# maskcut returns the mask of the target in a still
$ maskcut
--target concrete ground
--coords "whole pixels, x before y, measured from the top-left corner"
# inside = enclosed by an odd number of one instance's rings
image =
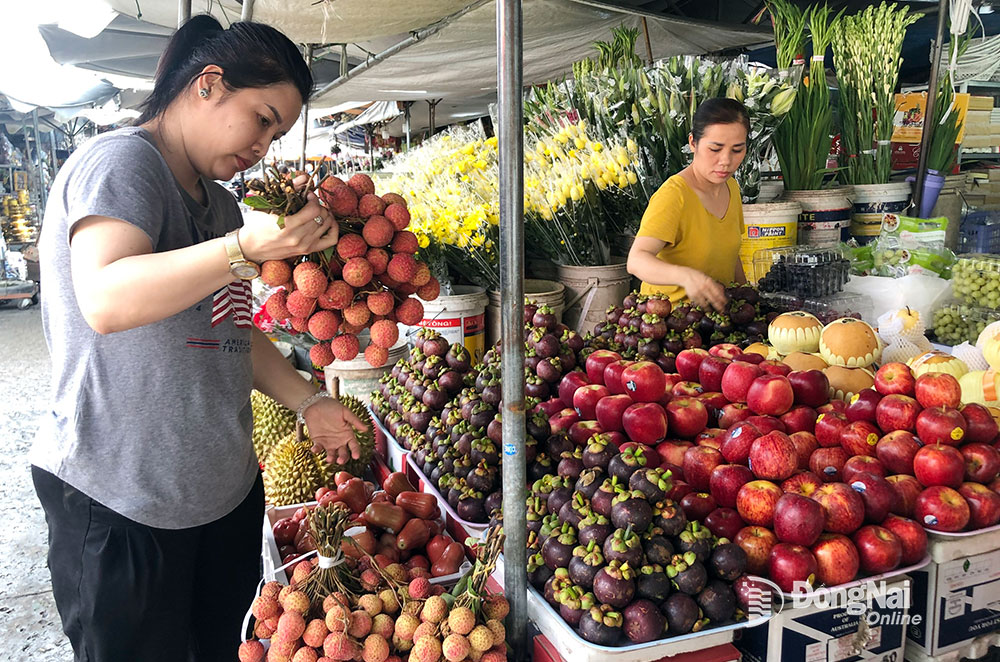
[[[48,390],[49,356],[42,334],[40,309],[36,306],[24,311],[8,306],[0,308],[0,475],[3,485],[0,491],[0,551],[0,642],[0,659],[21,662],[38,659],[56,662],[72,662],[72,649],[63,633],[52,595],[49,574],[46,565],[47,533],[43,512],[34,492],[27,457],[37,426],[37,421],[46,404]]]

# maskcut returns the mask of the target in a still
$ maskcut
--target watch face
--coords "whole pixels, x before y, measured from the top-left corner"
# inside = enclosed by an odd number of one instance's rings
[[[257,277],[259,274],[259,269],[255,264],[248,262],[239,262],[232,265],[231,269],[231,273],[242,280],[250,280]]]

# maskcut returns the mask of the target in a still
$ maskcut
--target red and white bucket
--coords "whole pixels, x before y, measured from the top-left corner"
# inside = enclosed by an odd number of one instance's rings
[[[455,285],[451,295],[443,294],[433,301],[422,301],[424,308],[424,316],[417,326],[407,328],[407,334],[414,334],[422,327],[431,328],[451,343],[459,343],[465,346],[475,363],[481,360],[486,348],[485,332],[486,328],[485,311],[488,300],[484,287]]]

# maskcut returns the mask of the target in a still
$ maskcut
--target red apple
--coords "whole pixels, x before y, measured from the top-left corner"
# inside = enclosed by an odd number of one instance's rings
[[[644,463],[643,468],[648,469],[659,468],[663,461],[652,446],[635,442],[627,441],[618,445],[619,451],[624,453],[629,450],[637,451],[641,449]]]
[[[553,435],[562,432],[568,432],[572,425],[580,421],[579,414],[573,409],[565,408],[549,418],[550,430]]]
[[[898,537],[890,530],[881,526],[869,524],[858,530],[852,537],[859,554],[861,570],[869,574],[875,575],[891,571],[898,567],[902,558],[902,545]]]
[[[732,403],[726,405],[721,409],[718,420],[719,427],[727,429],[740,422],[745,420],[753,414],[746,405],[742,403]]]
[[[778,431],[786,433],[788,432],[783,422],[778,418],[771,416],[764,416],[754,415],[745,420],[753,425],[764,434],[773,431]]]
[[[945,407],[956,409],[961,405],[961,388],[957,379],[950,374],[938,372],[929,372],[921,375],[916,378],[914,390],[915,396],[920,405],[925,408],[936,407]]]
[[[585,362],[586,375],[590,383],[603,384],[605,368],[610,362],[622,360],[622,356],[612,350],[600,349],[591,353],[587,358]],[[563,395],[560,391],[560,399]]]
[[[699,377],[699,367],[701,363],[709,354],[707,350],[699,348],[682,350],[676,357],[676,369],[682,380],[687,381],[698,381]]]
[[[829,381],[824,372],[817,370],[809,370],[805,371],[791,371],[786,375],[793,390],[795,403],[815,408],[823,405],[829,402]]]
[[[746,422],[740,422],[729,429],[723,438],[720,449],[727,462],[739,464],[745,463],[749,456],[750,447],[755,440],[763,435],[753,424]]]
[[[921,408],[919,404],[914,398],[900,394],[893,394],[884,397],[879,403],[876,409],[876,422],[885,433],[898,430],[914,431]]]
[[[667,405],[666,410],[668,421],[668,426],[674,436],[685,438],[693,438],[705,428],[708,422],[708,412],[704,405],[698,400],[693,398],[675,398]]]
[[[781,416],[779,420],[784,424],[787,433],[803,432],[814,433],[816,421],[818,414],[813,408],[803,405],[797,405]]]
[[[725,396],[721,393],[717,392],[704,392],[696,396],[697,399],[704,404],[706,408],[720,410],[729,403]]]
[[[569,432],[569,438],[578,446],[586,446],[592,436],[603,433],[604,431],[597,421],[579,421],[570,426]]]
[[[651,445],[655,445],[666,437],[668,428],[666,412],[662,406],[656,403],[650,402],[646,403],[636,403],[626,408],[622,416],[622,423],[625,434],[632,441]]]
[[[734,361],[727,366],[721,382],[722,392],[729,402],[746,402],[748,390],[753,381],[762,375],[763,371],[756,365],[742,361]]]
[[[923,489],[923,487],[916,478],[911,475],[906,475],[899,474],[889,476],[885,479],[893,486],[897,498],[895,499],[891,508],[891,512],[897,515],[905,517],[913,517],[917,497]]]
[[[817,418],[814,433],[820,446],[823,447],[839,447],[841,435],[843,431],[849,424],[845,415],[834,412],[829,413],[821,413]]]
[[[864,503],[865,520],[869,523],[880,524],[890,512],[891,507],[896,497],[892,485],[883,477],[867,472],[862,472],[853,476],[848,483],[861,497]]]
[[[874,457],[858,455],[850,457],[846,462],[842,470],[842,481],[850,484],[854,476],[860,473],[871,473],[884,479],[888,473],[880,461]]]
[[[896,430],[885,435],[876,446],[876,456],[890,473],[900,473],[913,474],[913,459],[921,446],[912,433],[904,430]]]
[[[824,516],[823,507],[815,500],[798,494],[787,492],[780,497],[775,507],[773,525],[773,529],[778,539],[782,542],[811,546],[823,531],[824,525]]]
[[[750,574],[745,574],[736,579],[732,587],[736,597],[737,604],[745,613],[749,613],[752,607],[751,602],[760,607],[761,601],[765,595],[771,604],[775,604],[773,595],[775,590],[761,578],[753,578]],[[766,571],[766,559],[763,567],[761,572]]]
[[[925,488],[917,498],[914,510],[915,519],[926,528],[938,531],[951,532],[957,532],[963,530],[970,521],[971,511],[969,504],[961,494],[952,488],[940,485]]]
[[[599,401],[612,394],[606,386],[599,384],[590,384],[577,389],[573,397],[573,407],[583,420],[593,421],[596,420],[596,407]]]
[[[825,514],[825,531],[850,535],[860,527],[864,521],[865,513],[864,501],[860,495],[849,486],[843,483],[827,483],[817,490],[813,497],[823,506]]]
[[[762,355],[750,352],[752,353],[743,353],[737,358],[742,361],[756,365],[761,364],[766,358]]]
[[[272,528],[274,539],[277,546],[289,545],[293,543],[296,534],[299,528],[299,522],[290,517],[286,517],[276,521]]]
[[[610,443],[614,444],[615,447],[621,449],[628,441],[624,434],[618,431],[604,431],[604,435]],[[642,444],[646,447],[648,445]]]
[[[826,404],[816,408],[819,414],[832,413],[845,414],[847,405],[847,403],[842,400],[836,399],[838,400],[832,400]]]
[[[969,505],[970,513],[968,528],[974,530],[993,526],[1000,522],[1000,495],[984,485],[974,482],[964,482],[958,489],[959,493],[963,496]]]
[[[627,393],[637,402],[656,402],[660,400],[665,390],[665,378],[663,370],[655,363],[650,361],[640,361],[629,366],[623,370],[621,379]]]
[[[710,477],[714,469],[725,462],[721,453],[711,448],[703,446],[693,446],[685,452],[682,468],[686,482],[691,485],[694,490],[706,492],[710,490]]]
[[[771,530],[763,526],[751,525],[740,530],[732,540],[743,549],[747,557],[747,563],[746,570],[748,574],[761,575],[767,571],[768,561],[772,549],[778,542],[777,538]]]
[[[817,489],[823,485],[823,482],[817,475],[810,471],[801,471],[781,483],[781,488],[784,492],[793,493],[808,497],[812,497]]]
[[[729,359],[724,358],[717,356],[710,356],[703,359],[699,367],[699,375],[697,380],[706,391],[716,391],[721,392],[722,378],[726,369],[731,362]]]
[[[755,475],[759,478],[781,481],[793,475],[798,467],[798,457],[795,445],[787,435],[778,431],[773,431],[757,439],[752,443],[749,454],[748,465]]]
[[[674,384],[671,389],[671,399],[681,397],[696,397],[702,394],[704,391],[700,383],[696,382],[681,381]]]
[[[798,469],[808,469],[810,456],[818,447],[818,443],[814,434],[807,431],[797,431],[789,435],[796,449],[796,453],[798,460]]]
[[[966,422],[966,441],[971,442],[988,444],[993,442],[1000,433],[1000,428],[990,412],[985,406],[975,403],[968,403],[961,407],[960,412]]]
[[[684,496],[693,491],[693,488],[683,480],[674,478],[673,483],[673,487],[666,493],[666,498],[678,503]],[[683,471],[678,468],[671,470],[674,476],[682,475]]]
[[[751,410],[760,415],[779,416],[790,410],[794,402],[794,395],[791,385],[786,377],[780,375],[766,374],[753,381],[747,392],[747,403]]]
[[[694,446],[692,442],[672,440],[660,443],[655,446],[656,451],[663,463],[670,464],[679,467],[683,465],[683,459],[687,449]]]
[[[896,362],[883,364],[876,373],[874,379],[875,389],[884,396],[898,394],[912,397],[915,392],[915,379],[909,367],[902,363]]]
[[[726,435],[726,430],[719,428],[706,428],[695,437],[694,441],[696,445],[701,445],[708,446],[720,451],[723,437]]]
[[[812,453],[809,462],[809,469],[826,483],[841,481],[842,475],[842,470],[849,456],[845,450],[839,447],[834,447],[830,448],[819,448]]]
[[[715,500],[710,493],[702,492],[690,492],[683,497],[680,501],[680,505],[688,521],[703,521],[708,514],[715,510],[717,505]]]
[[[783,376],[788,376],[791,372],[791,367],[784,363],[776,360],[765,360],[759,364],[764,373],[769,374]]]
[[[993,447],[985,443],[970,443],[959,448],[965,462],[965,480],[980,483],[985,485],[990,483],[1000,472],[1000,453]]]
[[[842,431],[840,442],[842,448],[847,451],[849,455],[865,455],[874,457],[876,453],[875,447],[881,435],[880,431],[873,423],[866,421],[856,421],[851,423]]]
[[[1000,493],[1000,477],[999,477],[990,482],[988,486],[989,488],[998,493]]]
[[[927,536],[923,527],[917,521],[890,513],[881,525],[895,534],[901,543],[902,549],[902,555],[900,561],[900,566],[909,566],[917,564],[925,558],[927,547]]]
[[[756,480],[745,484],[740,489],[737,496],[737,509],[742,519],[749,524],[764,526],[769,526],[773,523],[774,509],[778,500],[783,494],[782,490],[772,482],[765,480]]]
[[[720,507],[708,514],[704,519],[705,524],[715,537],[724,538],[733,541],[738,533],[746,525],[743,521],[736,510],[732,508]]]
[[[625,410],[633,404],[632,400],[628,395],[622,394],[617,394],[602,398],[597,404],[595,410],[596,419],[602,429],[606,431],[624,431],[622,420]]]
[[[799,545],[784,543],[779,543],[772,548],[768,564],[768,574],[772,581],[785,593],[809,592],[814,584],[818,567],[816,559],[810,550],[806,547]]]
[[[857,549],[851,539],[842,534],[823,533],[811,549],[817,561],[817,581],[828,588],[853,581],[858,573],[860,565],[860,561]]]
[[[860,421],[867,421],[873,423],[876,421],[876,408],[882,398],[878,392],[872,389],[866,389],[852,396],[852,397],[845,411],[845,415],[849,422]]]
[[[941,485],[957,488],[962,482],[965,474],[965,460],[961,453],[955,447],[939,444],[922,446],[915,454],[913,464],[914,475],[920,483],[926,487]]]
[[[568,407],[572,405],[573,399],[576,389],[593,382],[582,370],[574,370],[564,375],[559,384],[558,389],[559,400],[561,400],[564,407]],[[600,351],[608,351],[606,350],[597,350]]]
[[[533,412],[541,412],[548,418],[554,415],[566,407],[565,403],[558,397],[553,397],[548,400],[541,402],[534,408]],[[583,374],[582,372],[577,374]]]
[[[740,488],[745,484],[754,480],[753,474],[746,466],[734,464],[721,464],[714,468],[709,479],[709,490],[719,505],[728,508],[736,508],[737,498]]]
[[[739,346],[731,343],[719,343],[709,348],[709,354],[716,357],[720,357],[729,360],[733,360],[742,359],[743,353]]]
[[[607,386],[611,394],[626,394],[626,390],[622,378],[625,369],[635,362],[623,359],[618,361],[613,361],[607,364],[604,369],[603,378],[604,385]]]
[[[965,436],[965,420],[957,409],[942,407],[930,407],[921,411],[917,418],[916,425],[916,434],[924,444],[943,444],[957,447],[963,440]]]

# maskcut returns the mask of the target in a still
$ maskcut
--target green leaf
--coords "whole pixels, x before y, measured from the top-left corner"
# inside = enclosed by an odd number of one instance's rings
[[[249,196],[244,198],[243,203],[255,210],[268,210],[273,208],[273,204],[263,197],[261,196]]]

